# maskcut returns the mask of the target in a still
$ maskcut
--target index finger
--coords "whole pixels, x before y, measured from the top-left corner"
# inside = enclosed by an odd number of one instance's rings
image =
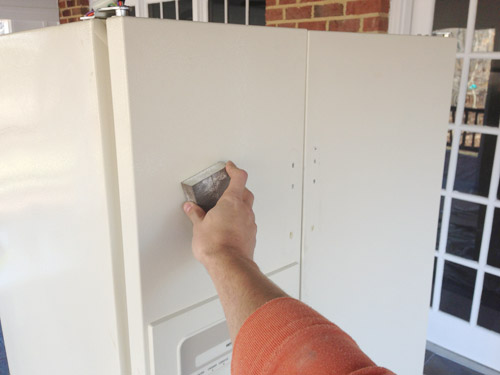
[[[230,182],[228,187],[226,191],[231,192],[240,196],[242,196],[244,191],[245,191],[245,187],[248,176],[247,172],[242,169],[237,168],[233,162],[229,161],[226,164],[226,170],[230,178]]]

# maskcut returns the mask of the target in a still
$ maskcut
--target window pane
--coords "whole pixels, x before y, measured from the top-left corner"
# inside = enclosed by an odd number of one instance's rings
[[[0,323],[0,374],[9,374],[8,362],[7,361],[5,346],[4,342],[2,329],[1,325],[1,321]]]
[[[430,305],[432,308],[433,297],[434,293],[434,289],[436,273],[437,259],[438,258],[434,257],[434,261],[433,274],[432,283],[431,296]]]
[[[245,24],[245,0],[228,0],[228,7],[229,15],[228,22],[232,24]]]
[[[461,134],[454,189],[461,192],[479,195],[486,197],[489,192],[493,162],[496,145],[496,136],[484,134],[468,132],[462,132]]]
[[[252,25],[260,25],[264,26],[265,24],[265,7],[266,3],[265,0],[250,0],[249,19],[249,24]]]
[[[447,141],[445,155],[445,159],[443,171],[442,188],[442,189],[446,189],[447,179],[449,167],[450,154],[453,136],[453,132],[449,129],[447,136]]]
[[[463,63],[463,59],[457,59],[455,62],[455,70],[454,74],[452,91],[451,106],[449,122],[451,123],[455,123],[456,115],[456,111],[458,102],[458,98],[460,86],[462,70]]]
[[[209,0],[208,4],[209,8],[209,22],[225,23],[224,22],[224,0]]]
[[[497,0],[478,0],[478,5],[477,9],[475,38],[473,45],[473,51],[478,52],[500,51],[500,46],[499,34],[500,32],[500,2]]]
[[[469,75],[467,85],[467,90],[464,114],[463,123],[474,125],[483,125],[495,127],[499,127],[500,113],[500,60],[480,59],[472,59],[470,62]]]
[[[129,16],[135,17],[136,15],[136,13],[135,6],[130,6],[126,5],[129,7]]]
[[[500,208],[496,208],[495,210],[492,229],[487,262],[489,265],[500,268]]]
[[[152,4],[148,4],[148,17],[151,18],[160,18],[160,3],[150,3]]]
[[[441,228],[442,219],[443,213],[444,201],[444,197],[441,197],[440,202],[439,212],[438,225],[437,235],[436,242],[436,250],[439,249],[439,243]]]
[[[486,207],[478,204],[455,199],[452,200],[451,212],[446,252],[458,256],[476,261],[479,259]]]
[[[164,2],[162,3],[163,9],[163,18],[166,19],[171,19],[175,20],[176,18],[175,1],[167,1],[169,2]]]
[[[441,0],[435,0],[435,6],[433,28],[433,32],[444,33],[451,33],[451,36],[457,38],[458,42],[457,50],[460,52],[464,52],[465,36],[465,31],[467,24],[469,1]]]
[[[496,276],[487,273],[485,274],[478,319],[478,325],[496,332],[500,333],[500,278]]]
[[[440,310],[455,316],[464,320],[469,321],[471,312],[472,301],[476,276],[477,271],[473,269],[447,261],[445,261],[441,297],[440,306]]]
[[[178,1],[179,11],[179,19],[182,20],[191,20],[193,19],[192,10],[192,0],[180,0]]]

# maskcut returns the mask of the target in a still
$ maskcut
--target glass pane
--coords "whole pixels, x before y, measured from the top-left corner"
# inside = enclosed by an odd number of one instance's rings
[[[0,374],[3,374],[8,375],[9,371],[4,342],[2,329],[1,325],[1,321],[0,324]]]
[[[454,189],[461,192],[479,195],[486,197],[489,192],[494,156],[496,145],[496,136],[470,132],[462,132],[461,134]]]
[[[232,24],[245,24],[245,0],[228,0],[228,11],[229,13],[228,18],[228,22]]]
[[[437,259],[438,258],[434,257],[434,261],[433,274],[432,283],[431,296],[430,305],[432,308],[432,304],[434,292],[435,279],[436,273]]]
[[[180,0],[178,1],[179,11],[179,19],[182,20],[193,20],[192,9],[192,0]]]
[[[167,1],[169,2],[164,2],[162,3],[163,9],[163,18],[166,19],[171,19],[175,20],[176,18],[175,1]]]
[[[455,199],[452,200],[451,212],[446,252],[458,256],[476,261],[479,259],[486,207],[478,204]]]
[[[464,114],[463,123],[474,125],[483,125],[495,127],[499,127],[500,113],[500,60],[480,59],[471,59],[470,65]]]
[[[473,269],[447,261],[445,261],[441,297],[440,306],[440,310],[465,320],[469,322],[470,316],[475,282],[477,271]]]
[[[496,276],[486,273],[484,279],[483,288],[478,319],[478,325],[496,332],[500,333],[500,278]]]
[[[445,155],[445,159],[443,173],[442,185],[442,189],[446,189],[447,179],[449,167],[449,162],[450,158],[451,148],[453,137],[453,132],[449,129],[447,136],[447,141]]]
[[[210,0],[208,1],[209,15],[209,22],[225,23],[224,22],[224,0]]]
[[[457,50],[460,52],[464,52],[465,38],[465,32],[467,24],[469,1],[465,1],[435,0],[435,6],[433,27],[433,31],[439,33],[449,33],[458,40]]]
[[[440,249],[439,248],[439,243],[441,228],[442,219],[444,203],[444,197],[441,197],[440,202],[439,212],[438,225],[437,235],[436,242],[436,250]]]
[[[478,52],[500,51],[500,15],[500,2],[497,0],[478,0],[477,14],[476,17],[475,36],[473,46],[473,51]]]
[[[455,63],[455,70],[454,74],[452,91],[451,106],[449,122],[451,123],[455,123],[457,105],[461,79],[462,69],[463,63],[463,59],[457,59]]]
[[[500,208],[496,208],[494,214],[493,224],[492,228],[491,237],[489,248],[488,257],[487,263],[492,266],[500,268]]]
[[[251,25],[260,25],[264,26],[265,24],[265,8],[266,4],[265,0],[250,0],[249,19],[250,26]]]
[[[152,4],[148,4],[148,17],[151,18],[160,18],[160,3],[150,3]]]
[[[130,6],[126,5],[129,7],[129,16],[135,17],[136,15],[136,13],[135,6]]]

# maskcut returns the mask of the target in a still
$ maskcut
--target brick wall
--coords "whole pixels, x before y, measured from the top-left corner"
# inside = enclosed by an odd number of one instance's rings
[[[66,23],[78,21],[80,17],[86,14],[89,10],[89,0],[59,0],[59,18],[61,24]]]
[[[355,32],[365,32],[386,33],[388,29],[389,0],[266,0],[266,25],[280,27],[303,28],[311,30],[321,30]]]

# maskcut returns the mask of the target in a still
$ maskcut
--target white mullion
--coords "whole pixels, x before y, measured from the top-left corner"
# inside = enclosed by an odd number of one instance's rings
[[[484,269],[485,273],[493,274],[494,275],[498,277],[500,277],[500,269],[494,267],[489,265],[485,265]]]
[[[179,0],[175,0],[175,6],[176,20],[179,20]]]
[[[444,197],[443,213],[441,225],[441,231],[439,243],[438,257],[436,265],[436,274],[432,307],[433,311],[438,311],[441,297],[441,291],[444,273],[444,266],[449,227],[451,212],[452,195],[456,172],[461,131],[458,126],[454,126],[452,132],[453,137],[448,168],[447,182]],[[472,43],[474,34],[477,0],[470,0],[467,24],[465,48],[465,54],[463,58],[459,96],[457,100],[457,107],[455,119],[455,125],[461,124],[464,111],[470,62],[469,54],[472,48]]]
[[[500,138],[497,136],[495,153],[489,190],[488,201],[485,218],[480,252],[478,272],[473,297],[472,308],[470,321],[472,325],[477,325],[477,322],[479,311],[484,279],[484,275],[487,263],[490,242],[491,238],[496,199],[497,192],[500,176]]]
[[[163,11],[163,2],[161,1],[159,2],[160,14],[160,19],[163,19],[164,18]]]
[[[224,0],[224,23],[227,24],[228,22],[228,0]]]
[[[487,205],[489,203],[489,199],[486,197],[479,196],[466,193],[464,193],[457,191],[452,191],[451,196],[453,198],[465,201],[483,205]]]
[[[477,270],[480,264],[476,261],[468,259],[449,253],[446,253],[442,255],[444,259],[463,266]]]
[[[245,25],[249,25],[249,8],[250,10],[249,0],[245,0]]]
[[[500,135],[500,128],[488,126],[480,125],[472,125],[460,124],[462,125],[458,125],[458,128],[463,131],[470,132],[485,134],[498,135]],[[454,129],[454,125],[450,125],[448,130],[450,130]]]

